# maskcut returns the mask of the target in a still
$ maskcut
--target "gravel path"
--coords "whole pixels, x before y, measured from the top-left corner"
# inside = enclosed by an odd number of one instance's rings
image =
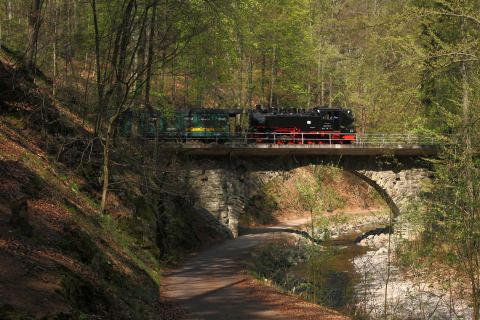
[[[206,319],[212,320],[249,319],[349,319],[334,311],[312,304],[304,302],[297,298],[260,285],[245,273],[245,264],[251,250],[255,246],[291,236],[292,235],[274,230],[288,225],[275,227],[262,228],[262,233],[257,233],[258,229],[253,233],[241,236],[234,240],[228,240],[205,251],[191,258],[185,262],[184,266],[164,273],[161,291],[163,297],[184,307],[188,310],[188,314],[185,318],[189,320]]]

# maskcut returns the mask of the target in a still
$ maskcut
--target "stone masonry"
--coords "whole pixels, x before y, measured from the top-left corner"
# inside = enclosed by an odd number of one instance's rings
[[[188,168],[187,177],[189,187],[194,196],[195,207],[205,209],[223,225],[229,229],[234,237],[238,236],[238,222],[240,215],[244,212],[246,203],[262,186],[272,179],[293,169],[312,164],[332,164],[338,166],[355,174],[376,189],[390,207],[395,217],[399,218],[405,212],[418,196],[423,186],[432,176],[428,163],[418,158],[410,157],[345,157],[307,156],[299,158],[291,157],[262,157],[232,158],[223,156],[214,158],[192,157],[188,159],[183,159],[184,168]]]

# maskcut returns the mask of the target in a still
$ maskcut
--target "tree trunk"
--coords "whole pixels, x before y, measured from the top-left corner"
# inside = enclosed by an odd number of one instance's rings
[[[112,85],[112,92],[114,92],[115,111],[115,115],[107,120],[107,129],[103,149],[103,183],[100,211],[105,214],[109,184],[109,154],[113,131],[114,126],[118,118],[124,110],[125,98],[128,92],[126,91],[127,62],[128,47],[130,40],[131,17],[134,4],[134,0],[129,0],[124,12],[120,29],[117,33],[113,51],[111,63],[115,68],[116,76]]]
[[[264,103],[266,97],[265,94],[266,73],[266,56],[265,52],[262,52],[262,57],[261,76],[261,102]]]
[[[144,71],[146,67],[145,60],[145,52],[147,45],[147,38],[146,29],[144,29],[140,32],[138,42],[139,44],[137,52],[134,60],[135,64],[136,76],[135,90],[137,95],[137,103],[140,104],[144,102],[144,98],[141,93],[143,85],[143,77]]]
[[[7,5],[8,17],[8,21],[11,21],[13,19],[12,6],[11,0],[8,0]]]
[[[172,60],[172,98],[172,108],[175,109],[176,107],[176,95],[177,81],[176,77],[175,62],[173,58]]]
[[[27,50],[24,59],[24,66],[28,71],[32,71],[34,67],[37,52],[39,32],[41,23],[41,14],[42,0],[32,0],[32,5],[31,10],[29,14],[28,21],[28,37]]]
[[[103,178],[102,195],[100,209],[100,213],[105,213],[109,184],[109,155],[111,138],[113,125],[113,121],[111,121],[108,126],[105,140],[103,148]]]
[[[311,105],[311,98],[310,100],[311,92],[311,86],[310,81],[307,85],[307,109],[310,109]]]
[[[85,86],[83,102],[82,124],[83,125],[84,125],[86,120],[87,114],[87,110],[88,102],[87,104],[89,90],[90,82],[90,78],[93,64],[91,59],[88,65],[88,70],[85,65],[85,67],[88,71],[86,80],[85,81]],[[86,54],[85,58],[85,62],[86,64],[89,59],[88,58],[88,54]]]
[[[325,105],[325,81],[324,77],[325,71],[325,64],[323,60],[321,62],[321,77],[320,81],[321,83],[320,88],[321,86],[320,101],[320,106],[324,107]]]
[[[316,102],[317,106],[323,106],[323,92],[324,88],[323,79],[323,66],[322,57],[319,50],[317,62],[317,97]]]
[[[146,73],[145,94],[145,105],[150,108],[151,79],[152,77],[152,70],[154,54],[155,27],[157,7],[157,1],[153,5],[153,9],[152,11],[148,45],[148,53]]]
[[[101,63],[100,48],[100,35],[97,14],[96,0],[92,0],[91,4],[92,8],[92,12],[94,25],[95,39],[95,48],[96,70],[97,94],[97,113],[94,130],[94,134],[96,135],[99,133],[102,121],[104,93],[104,85],[102,77]]]
[[[254,88],[253,81],[253,58],[251,55],[249,58],[248,78],[248,107],[251,108],[253,103],[253,92]]]
[[[189,94],[189,80],[187,72],[187,70],[184,70],[184,100],[183,105],[185,108],[188,104]]]
[[[331,74],[329,77],[329,107],[331,108],[333,105],[333,82]]]
[[[275,72],[276,56],[277,52],[276,51],[277,49],[275,45],[273,47],[272,59],[271,78],[270,96],[269,103],[269,107],[272,107],[273,105],[274,86],[275,84]]]
[[[57,11],[56,0],[53,1],[54,11],[54,29],[53,50],[53,83],[52,88],[53,86],[53,91],[52,93],[54,97],[56,96],[57,82],[57,27],[58,19],[57,21],[58,16]]]
[[[239,49],[240,64],[239,65],[239,82],[238,103],[239,107],[243,108],[243,82],[244,82],[243,78],[244,68],[243,49],[243,45],[241,42]]]
[[[463,126],[464,130],[465,145],[467,153],[471,151],[470,124],[470,107],[469,88],[467,71],[466,62],[462,61],[461,65],[462,83],[462,88],[463,92],[462,99]]]
[[[472,320],[480,320],[480,292],[478,286],[479,271],[476,263],[478,256],[476,243],[478,240],[472,235],[475,231],[475,224],[478,218],[476,212],[476,208],[474,207],[475,199],[474,175],[472,171],[474,167],[472,144],[471,138],[472,132],[472,126],[470,114],[470,98],[467,68],[466,62],[462,60],[461,64],[462,86],[462,116],[463,138],[465,145],[465,153],[464,157],[465,165],[465,177],[469,206],[464,218],[465,222],[465,230],[467,239],[465,247],[466,253],[466,264],[470,279],[472,310]]]

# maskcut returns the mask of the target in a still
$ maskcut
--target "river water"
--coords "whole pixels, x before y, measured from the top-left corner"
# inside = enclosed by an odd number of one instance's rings
[[[328,241],[324,245],[324,250],[318,254],[311,255],[309,260],[301,263],[292,268],[292,272],[307,283],[313,284],[304,297],[313,302],[333,308],[359,319],[384,319],[387,311],[387,319],[471,319],[470,315],[471,309],[465,299],[452,296],[451,292],[434,288],[429,284],[414,281],[404,275],[394,262],[387,270],[388,256],[386,247],[376,248],[358,245],[355,241],[363,232],[377,228],[379,225],[364,225],[360,230],[350,231]],[[388,286],[386,292],[387,302],[385,310],[385,285],[388,275]]]
[[[368,225],[357,231],[350,231],[334,239],[330,239],[323,244],[326,250],[317,255],[310,256],[310,260],[299,264],[292,270],[294,274],[308,282],[316,284],[315,289],[317,292],[310,294],[310,299],[317,303],[345,312],[350,313],[356,302],[357,296],[355,290],[362,281],[361,277],[356,271],[354,264],[355,259],[363,256],[372,249],[364,246],[357,245],[355,241],[363,232],[378,227],[373,225]]]

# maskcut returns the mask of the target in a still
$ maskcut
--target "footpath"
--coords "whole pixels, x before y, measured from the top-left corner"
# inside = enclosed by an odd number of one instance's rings
[[[278,230],[287,227],[292,227],[294,223],[289,223],[285,225],[262,228],[258,230],[252,229],[250,233],[214,246],[188,259],[181,267],[167,271],[163,274],[161,292],[163,298],[188,310],[183,319],[188,320],[220,320],[261,319],[300,319],[343,320],[348,318],[333,310],[303,301],[297,297],[279,292],[273,288],[261,284],[246,273],[246,262],[252,249],[259,245],[286,238],[293,235]]]

